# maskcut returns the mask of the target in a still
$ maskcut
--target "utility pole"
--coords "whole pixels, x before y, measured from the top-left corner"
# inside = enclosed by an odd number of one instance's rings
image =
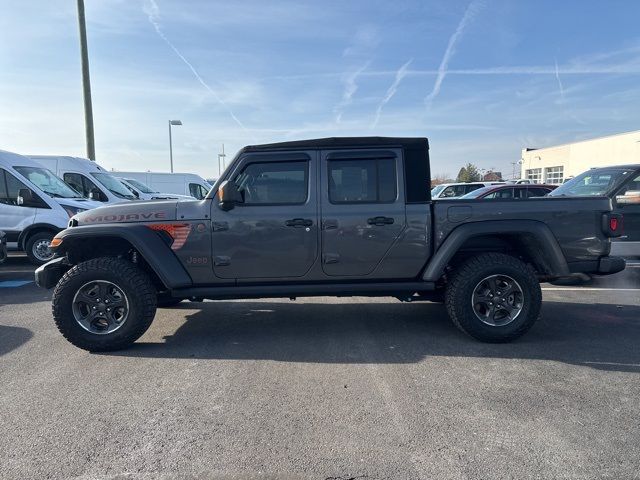
[[[77,4],[79,28],[81,53],[82,78],[83,88],[84,107],[85,117],[85,128],[87,156],[90,160],[95,161],[95,145],[92,106],[89,68],[88,59],[88,54],[86,30],[85,19],[84,0],[77,0]]]

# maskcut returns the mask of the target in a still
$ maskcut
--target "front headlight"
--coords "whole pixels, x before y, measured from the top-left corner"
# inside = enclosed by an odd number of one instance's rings
[[[71,206],[67,205],[62,205],[61,203],[61,207],[66,211],[70,218],[77,214],[78,213],[86,211],[87,209],[76,207]]]

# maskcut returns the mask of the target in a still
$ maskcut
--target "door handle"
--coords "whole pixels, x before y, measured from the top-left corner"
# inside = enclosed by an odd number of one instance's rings
[[[390,217],[379,216],[377,217],[373,217],[368,219],[367,222],[369,225],[373,225],[380,226],[389,225],[394,223],[394,218]]]
[[[296,218],[289,220],[285,221],[285,225],[289,227],[294,227],[298,228],[303,227],[309,227],[313,225],[313,221],[310,219]]]

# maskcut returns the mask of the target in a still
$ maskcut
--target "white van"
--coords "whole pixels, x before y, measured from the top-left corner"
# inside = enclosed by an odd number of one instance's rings
[[[193,197],[184,195],[163,193],[155,191],[140,181],[130,178],[119,177],[117,177],[124,186],[140,200],[169,200],[188,201],[197,200]]]
[[[167,173],[145,172],[117,172],[116,175],[120,177],[134,179],[139,181],[150,187],[151,189],[166,193],[185,195],[191,196],[197,199],[203,199],[212,187],[212,186],[201,177],[195,174],[185,173]]]
[[[49,243],[55,234],[67,227],[70,217],[82,211],[98,207],[100,203],[85,199],[76,191],[71,188],[49,170],[38,163],[22,155],[0,150],[0,230],[4,231],[9,249],[24,250],[33,264],[44,264],[54,256],[49,249]]]
[[[37,155],[30,155],[29,157],[52,171],[66,183],[79,192],[86,198],[105,203],[116,203],[125,201],[136,200],[136,198],[124,185],[105,169],[99,166],[96,162],[83,158],[67,156]]]

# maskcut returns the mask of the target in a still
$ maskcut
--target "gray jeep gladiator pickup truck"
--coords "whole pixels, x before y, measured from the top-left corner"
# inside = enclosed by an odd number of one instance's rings
[[[104,207],[76,214],[51,243],[56,258],[36,270],[36,283],[45,288],[54,288],[53,317],[61,333],[74,345],[94,352],[128,347],[149,328],[158,306],[172,306],[183,300],[316,296],[391,296],[403,301],[443,301],[454,324],[480,341],[503,342],[517,338],[529,329],[540,315],[541,297],[540,283],[576,273],[612,274],[625,268],[624,259],[609,256],[612,237],[620,235],[622,218],[613,212],[611,198],[539,198],[490,202],[458,200],[431,202],[428,142],[426,138],[369,138],[332,138],[251,146],[241,150],[204,200],[187,202],[166,201],[134,202]]]

